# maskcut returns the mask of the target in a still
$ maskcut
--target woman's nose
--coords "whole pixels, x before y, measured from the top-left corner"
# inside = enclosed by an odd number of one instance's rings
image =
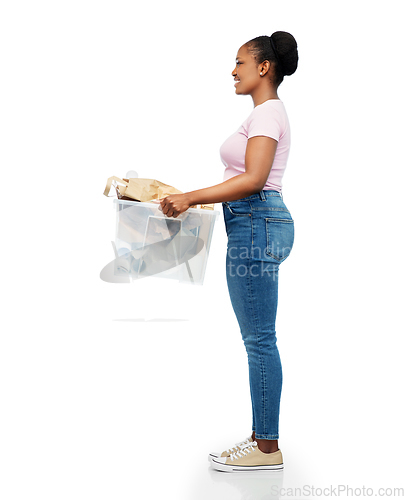
[[[236,65],[234,69],[232,72],[232,76],[236,76]]]

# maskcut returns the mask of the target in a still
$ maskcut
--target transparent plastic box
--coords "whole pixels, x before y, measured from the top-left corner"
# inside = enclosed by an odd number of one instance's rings
[[[168,278],[180,281],[178,282],[203,285],[203,283],[215,221],[219,215],[219,211],[204,209],[189,209],[176,218],[166,216],[160,209],[160,204],[130,201],[118,199],[113,199],[116,207],[116,230],[115,241],[116,257],[114,265],[114,276],[129,276],[132,280],[148,277]]]

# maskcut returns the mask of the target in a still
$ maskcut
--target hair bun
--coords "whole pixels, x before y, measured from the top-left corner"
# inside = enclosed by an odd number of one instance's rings
[[[294,37],[290,33],[282,31],[277,31],[272,34],[271,38],[275,47],[282,71],[286,76],[292,75],[296,71],[298,64],[298,56],[297,43]]]

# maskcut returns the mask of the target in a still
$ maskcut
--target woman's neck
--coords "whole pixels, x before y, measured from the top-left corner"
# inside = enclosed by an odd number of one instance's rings
[[[268,100],[275,99],[279,99],[276,89],[270,89],[266,88],[268,89],[258,89],[257,92],[251,94],[252,100],[253,98],[254,107],[255,107],[263,103]]]

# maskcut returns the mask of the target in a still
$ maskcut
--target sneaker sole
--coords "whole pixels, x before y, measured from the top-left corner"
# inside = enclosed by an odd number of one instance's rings
[[[238,472],[261,471],[277,471],[285,469],[283,464],[268,465],[250,466],[242,466],[223,464],[218,462],[214,459],[211,459],[211,463],[213,468],[220,471],[227,472]]]

